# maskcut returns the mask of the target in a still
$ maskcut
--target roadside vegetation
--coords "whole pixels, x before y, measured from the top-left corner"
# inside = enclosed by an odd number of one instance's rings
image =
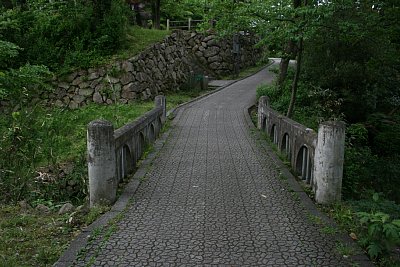
[[[369,256],[380,266],[398,266],[400,262],[398,248],[400,244],[400,207],[398,198],[400,194],[399,173],[400,164],[395,153],[391,158],[386,158],[372,152],[384,147],[380,144],[375,142],[375,148],[368,143],[368,132],[363,123],[347,124],[343,185],[342,191],[343,201],[330,207],[320,207],[327,213],[336,220],[343,231],[347,231],[351,237],[361,245]],[[331,119],[339,119],[327,115],[326,106],[322,107],[317,93],[312,90],[311,84],[299,83],[296,106],[292,118],[298,122],[317,131],[320,122]],[[290,100],[290,90],[281,91],[276,84],[260,86],[257,90],[257,97],[265,95],[269,97],[271,107],[283,114],[287,111]],[[289,68],[287,84],[289,85],[294,74],[294,70]],[[272,71],[278,72],[278,68]]]
[[[133,57],[152,44],[160,41],[168,35],[168,31],[150,28],[151,22],[144,17],[139,20],[127,2],[120,0],[90,1],[44,1],[40,0],[18,1],[5,0],[0,3],[0,109],[2,115],[0,119],[0,266],[50,266],[57,260],[68,244],[80,231],[109,209],[102,207],[88,210],[87,203],[86,127],[90,121],[101,118],[111,121],[116,128],[140,116],[154,107],[153,101],[138,101],[128,104],[97,105],[93,103],[75,110],[44,105],[36,98],[41,92],[53,90],[50,82],[54,76],[60,76],[76,70],[90,68]],[[194,18],[201,18],[203,9],[192,1],[163,1],[162,6],[155,7],[162,10],[161,20],[186,18],[200,11]],[[166,92],[168,110],[203,93],[199,90],[181,90],[172,92]],[[66,203],[74,205],[73,211],[60,212]],[[152,12],[153,3],[148,1],[144,12]]]

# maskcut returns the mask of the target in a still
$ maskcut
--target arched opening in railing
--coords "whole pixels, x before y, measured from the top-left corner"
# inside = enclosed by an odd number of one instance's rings
[[[157,129],[156,134],[157,136],[160,135],[162,127],[162,122],[160,116],[157,120]]]
[[[283,152],[287,157],[289,159],[291,158],[290,147],[291,143],[290,145],[290,139],[288,133],[285,133],[282,139],[281,148],[281,152]]]
[[[312,165],[311,163],[309,150],[306,146],[302,146],[299,151],[297,155],[296,162],[296,171],[301,179],[307,181],[305,182],[310,183],[311,179],[311,171]]]
[[[143,133],[141,132],[139,132],[136,139],[136,158],[139,159],[140,159],[144,151],[145,145],[146,145],[146,141]]]
[[[261,128],[263,132],[266,132],[267,124],[267,119],[264,115],[261,122],[262,123],[261,126]]]
[[[153,143],[155,139],[155,129],[154,124],[150,124],[149,127],[149,131],[148,135],[149,133],[148,137],[149,143]]]
[[[135,160],[132,156],[130,149],[127,145],[124,145],[120,150],[120,155],[118,156],[119,160],[118,169],[118,174],[120,181],[128,174],[134,169],[135,165]]]
[[[274,144],[278,144],[278,137],[277,128],[275,124],[274,124],[271,129],[271,135],[270,133],[271,140]]]

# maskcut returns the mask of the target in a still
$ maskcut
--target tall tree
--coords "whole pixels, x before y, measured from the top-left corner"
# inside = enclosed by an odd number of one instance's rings
[[[161,1],[159,0],[153,0],[152,3],[153,22],[153,27],[156,29],[160,29],[160,24],[161,10]]]

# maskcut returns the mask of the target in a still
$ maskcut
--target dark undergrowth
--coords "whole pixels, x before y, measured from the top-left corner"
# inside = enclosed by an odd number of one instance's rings
[[[344,172],[342,193],[343,201],[330,207],[324,207],[325,211],[338,222],[341,227],[348,232],[353,239],[357,241],[375,263],[380,266],[400,266],[400,198],[400,162],[398,133],[400,129],[400,117],[395,115],[389,116],[379,113],[375,113],[370,115],[366,121],[351,123],[347,122]],[[321,90],[310,83],[301,81],[299,84],[295,110],[293,119],[312,129],[317,130],[320,122],[335,119],[346,120],[346,114],[340,112],[341,100],[329,90]],[[265,95],[269,97],[271,107],[283,114],[286,114],[290,99],[290,91],[291,79],[288,79],[282,88],[278,88],[275,84],[260,86],[257,90],[257,97]],[[293,71],[289,69],[289,77],[293,77]]]

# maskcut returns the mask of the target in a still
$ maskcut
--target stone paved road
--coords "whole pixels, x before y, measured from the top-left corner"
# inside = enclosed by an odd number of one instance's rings
[[[345,266],[341,256],[335,253],[335,243],[329,236],[322,234],[310,220],[306,210],[279,179],[279,171],[273,161],[256,143],[245,121],[244,108],[255,101],[255,89],[258,84],[272,81],[272,75],[265,70],[255,75],[236,83],[219,92],[194,103],[178,114],[172,131],[148,175],[148,180],[142,183],[134,197],[135,201],[128,209],[123,219],[117,223],[117,230],[105,242],[95,241],[88,245],[86,257],[76,262],[76,266],[84,266],[89,262],[96,266]]]

